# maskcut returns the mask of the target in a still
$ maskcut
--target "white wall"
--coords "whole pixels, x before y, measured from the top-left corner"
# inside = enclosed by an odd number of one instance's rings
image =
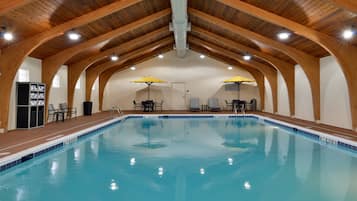
[[[340,127],[352,129],[351,113],[349,96],[347,84],[342,70],[334,57],[329,56],[321,59],[320,76],[321,92],[320,90],[321,100],[321,123],[324,123]]]
[[[278,71],[278,77],[277,75],[278,83],[278,114],[288,116],[290,116],[290,110],[289,105],[290,107],[289,101],[289,97],[286,83],[280,71]]]
[[[29,57],[27,57],[24,61],[20,67],[20,69],[24,69],[29,71],[29,81],[32,82],[41,82],[41,75],[42,69],[41,64],[41,60]],[[11,95],[10,100],[9,113],[8,130],[12,130],[16,128],[16,82],[18,81],[19,77],[18,73],[17,73],[14,81],[12,87]]]
[[[99,109],[99,80],[98,77],[95,81],[91,90],[92,90],[91,96],[91,100],[93,103],[92,107],[92,111],[93,113],[100,112]]]
[[[265,89],[265,94],[264,92],[265,97],[264,110],[266,112],[273,113],[273,106],[272,93],[270,84],[266,77],[264,77]]]
[[[137,84],[130,82],[143,76],[154,76],[169,82],[162,84],[154,84],[151,88],[151,98],[157,101],[164,100],[164,109],[187,109],[189,104],[189,97],[199,97],[201,104],[207,103],[207,99],[211,97],[218,97],[220,102],[221,107],[225,106],[224,99],[228,100],[237,99],[238,94],[235,86],[224,84],[224,80],[236,75],[244,76],[249,78],[253,78],[247,71],[237,68],[230,71],[227,69],[227,65],[210,58],[200,59],[199,54],[189,50],[187,56],[183,59],[176,57],[174,50],[164,55],[164,59],[154,58],[146,62],[140,64],[136,66],[136,71],[127,70],[114,74],[109,81],[105,89],[103,107],[104,110],[110,109],[112,106],[117,105],[124,110],[129,110],[134,108],[132,102],[135,98],[136,101],[147,100],[147,84]],[[242,84],[241,88],[240,99],[250,100],[252,98],[257,98],[260,103],[258,88],[255,86]],[[173,85],[178,87],[179,83],[183,83],[186,87],[182,94],[177,90],[173,89]]]
[[[85,100],[85,81],[86,77],[85,74],[85,70],[80,76],[79,80],[76,82],[79,82],[79,89],[76,88],[74,93],[73,106],[75,108],[77,108],[77,116],[79,116],[83,115],[83,103]]]
[[[52,86],[50,90],[49,99],[48,103],[51,104],[53,104],[55,108],[59,108],[59,104],[62,103],[66,103],[67,101],[67,89],[68,67],[64,65],[57,71],[56,75],[59,76],[60,80],[60,87],[58,88],[54,88],[52,83]],[[47,86],[45,87],[49,87],[51,86]]]
[[[296,65],[295,68],[295,117],[298,118],[307,120],[314,121],[313,109],[312,98],[311,90],[309,82],[303,70],[300,65]]]

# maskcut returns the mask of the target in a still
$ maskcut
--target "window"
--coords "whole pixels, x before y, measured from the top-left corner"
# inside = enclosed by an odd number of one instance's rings
[[[93,84],[92,89],[94,92],[95,88],[95,84]]]
[[[23,69],[19,69],[18,76],[19,74],[18,79],[18,81],[21,82],[28,82],[30,81],[29,76],[29,70]]]
[[[76,83],[75,88],[76,89],[80,89],[81,87],[81,83],[80,85],[81,80],[80,77]]]
[[[55,88],[60,88],[60,77],[57,75],[55,75],[55,76],[52,83],[52,87]]]

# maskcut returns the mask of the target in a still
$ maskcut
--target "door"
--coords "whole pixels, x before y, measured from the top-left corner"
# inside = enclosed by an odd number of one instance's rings
[[[169,109],[176,110],[186,110],[186,90],[185,83],[183,82],[173,82],[171,85],[171,108]]]

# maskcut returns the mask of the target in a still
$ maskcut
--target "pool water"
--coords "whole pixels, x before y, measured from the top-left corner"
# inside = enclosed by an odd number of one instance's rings
[[[85,139],[17,166],[0,174],[0,201],[109,201],[152,201],[231,201],[357,201],[357,155],[329,146],[325,146],[289,131],[265,124],[254,118],[129,118]]]

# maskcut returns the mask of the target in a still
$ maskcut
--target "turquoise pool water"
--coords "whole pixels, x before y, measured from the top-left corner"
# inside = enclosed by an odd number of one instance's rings
[[[263,123],[252,118],[130,118],[77,142],[19,165],[0,174],[0,201],[115,201],[121,200],[130,201],[231,201],[357,201],[357,158],[355,154],[339,150],[330,146],[323,146],[287,130]]]

